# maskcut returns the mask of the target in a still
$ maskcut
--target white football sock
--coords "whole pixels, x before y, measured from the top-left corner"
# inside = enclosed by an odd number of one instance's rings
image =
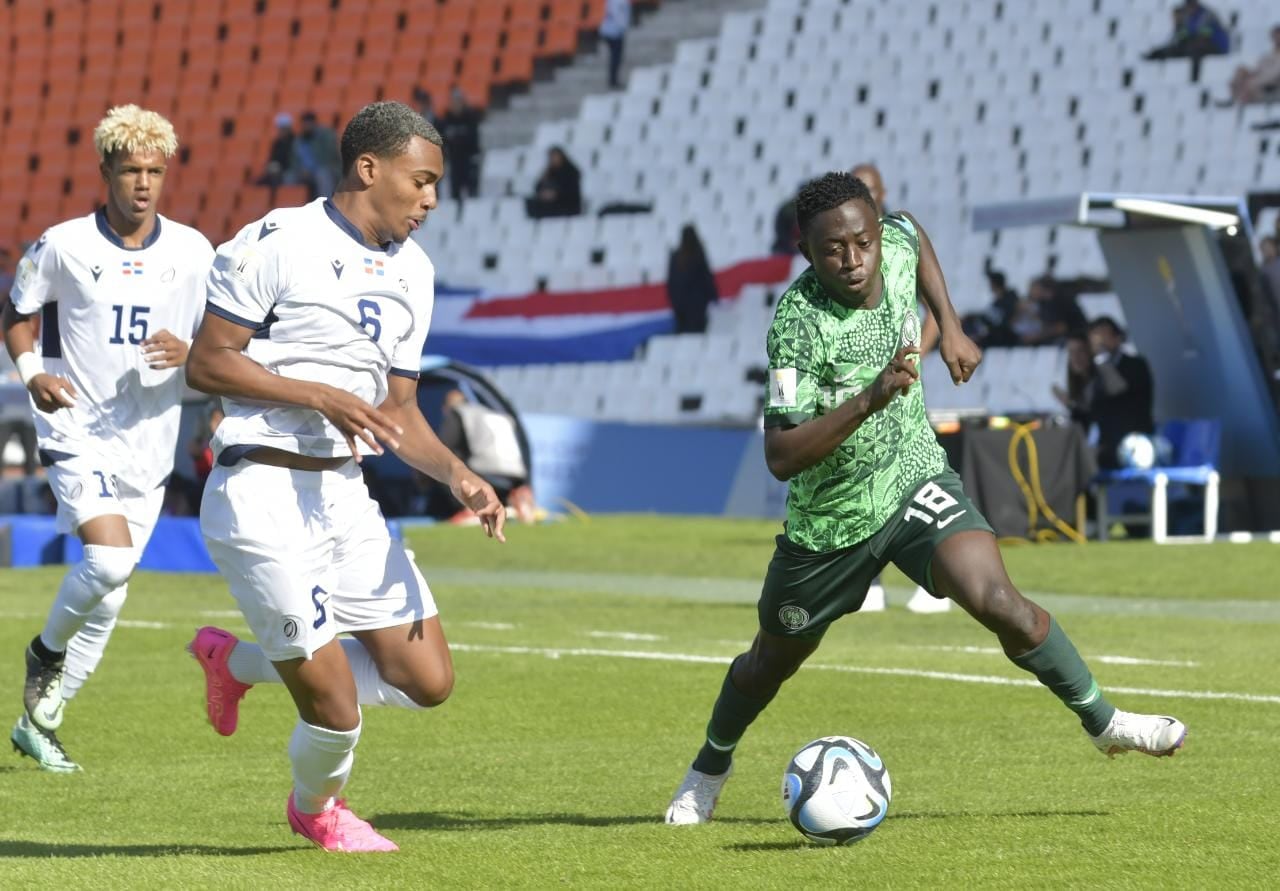
[[[93,545],[85,545],[83,559],[73,566],[63,579],[41,635],[43,644],[55,653],[65,651],[70,640],[84,624],[103,598],[127,582],[137,561],[136,549]]]
[[[78,690],[94,671],[100,662],[127,595],[127,584],[107,594],[91,612],[84,624],[69,641],[66,650],[64,677],[62,683],[62,695],[64,700],[72,700]]]
[[[300,718],[290,739],[289,748],[294,784],[294,803],[297,810],[311,814],[320,813],[329,808],[346,783],[352,769],[355,748],[361,732],[361,725],[349,731],[337,731],[311,725]]]
[[[364,705],[386,705],[410,709],[422,709],[406,693],[383,680],[371,655],[359,641],[353,638],[341,638],[339,641],[347,657],[356,685],[359,704]],[[244,684],[281,683],[280,678],[274,666],[257,644],[240,641],[228,656],[228,667],[234,678]]]

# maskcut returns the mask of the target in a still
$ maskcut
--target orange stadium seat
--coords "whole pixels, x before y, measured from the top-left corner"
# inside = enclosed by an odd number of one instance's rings
[[[446,108],[449,90],[457,84],[475,106],[487,107],[492,89],[529,82],[537,60],[575,53],[581,31],[597,23],[604,4],[594,0],[371,0],[358,6],[324,0],[25,0],[0,6],[0,29],[11,47],[0,88],[5,117],[0,146],[23,161],[39,150],[41,171],[65,167],[50,195],[37,198],[16,226],[30,226],[33,211],[45,217],[101,198],[92,160],[91,129],[110,104],[138,101],[173,118],[189,162],[179,165],[167,207],[199,214],[204,227],[236,225],[262,208],[268,191],[247,185],[239,200],[213,194],[212,181],[254,179],[264,162],[276,112],[315,110],[323,122],[340,124],[361,105],[378,98],[409,100],[415,87],[428,90],[438,110]],[[0,173],[0,195],[26,195],[25,178]],[[277,202],[302,199],[282,189]],[[224,133],[224,115],[234,115],[231,133]],[[79,143],[68,145],[68,132],[78,129]],[[228,233],[210,230],[211,239]]]

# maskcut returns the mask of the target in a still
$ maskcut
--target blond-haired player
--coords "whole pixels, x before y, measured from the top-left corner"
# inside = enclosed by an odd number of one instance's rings
[[[57,502],[57,528],[81,538],[84,556],[64,576],[43,629],[27,647],[23,713],[10,735],[16,750],[35,759],[42,769],[59,772],[79,770],[56,737],[65,706],[98,664],[126,596],[126,585],[155,525],[175,453],[183,385],[181,368],[204,305],[204,282],[213,257],[212,246],[199,232],[158,215],[157,207],[177,141],[171,122],[154,112],[126,104],[109,110],[93,132],[107,199],[97,212],[50,227],[22,258],[3,318],[4,340],[31,397],[41,459]]]

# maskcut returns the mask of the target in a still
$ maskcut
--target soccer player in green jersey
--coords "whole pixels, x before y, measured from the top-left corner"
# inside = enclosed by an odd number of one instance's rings
[[[1186,727],[1173,717],[1123,713],[1108,702],[1066,634],[1046,611],[1020,594],[1008,578],[990,526],[966,496],[926,419],[918,368],[920,329],[915,300],[920,293],[940,325],[940,353],[956,385],[969,380],[982,354],[962,332],[928,235],[908,213],[881,214],[865,184],[848,173],[830,173],[803,186],[795,200],[801,251],[811,265],[782,296],[767,338],[769,365],[765,449],[769,471],[790,483],[785,533],[778,536],[758,605],[759,629],[750,649],[733,660],[714,706],[704,743],[668,808],[667,824],[695,824],[710,821],[740,738],[781,687],[818,646],[831,621],[859,609],[871,580],[891,561],[935,596],[950,598],[996,636],[1011,662],[1032,674],[1078,716],[1091,741],[1107,756],[1134,751],[1171,756],[1185,739]]]

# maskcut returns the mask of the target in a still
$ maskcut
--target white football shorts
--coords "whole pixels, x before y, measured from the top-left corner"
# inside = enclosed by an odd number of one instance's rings
[[[243,460],[231,467],[216,465],[206,485],[201,511],[201,528],[208,549],[266,655],[274,661],[308,657],[340,633],[398,626],[437,615],[437,608],[426,582],[399,542],[395,542],[354,461],[332,471],[307,471],[276,467]]]
[[[83,455],[66,457],[47,468],[46,477],[57,503],[55,525],[58,532],[76,534],[82,524],[101,516],[120,515],[127,519],[134,548],[140,556],[154,529],[164,500],[165,488],[163,484],[148,491],[139,490],[113,474],[110,465],[95,457]]]

